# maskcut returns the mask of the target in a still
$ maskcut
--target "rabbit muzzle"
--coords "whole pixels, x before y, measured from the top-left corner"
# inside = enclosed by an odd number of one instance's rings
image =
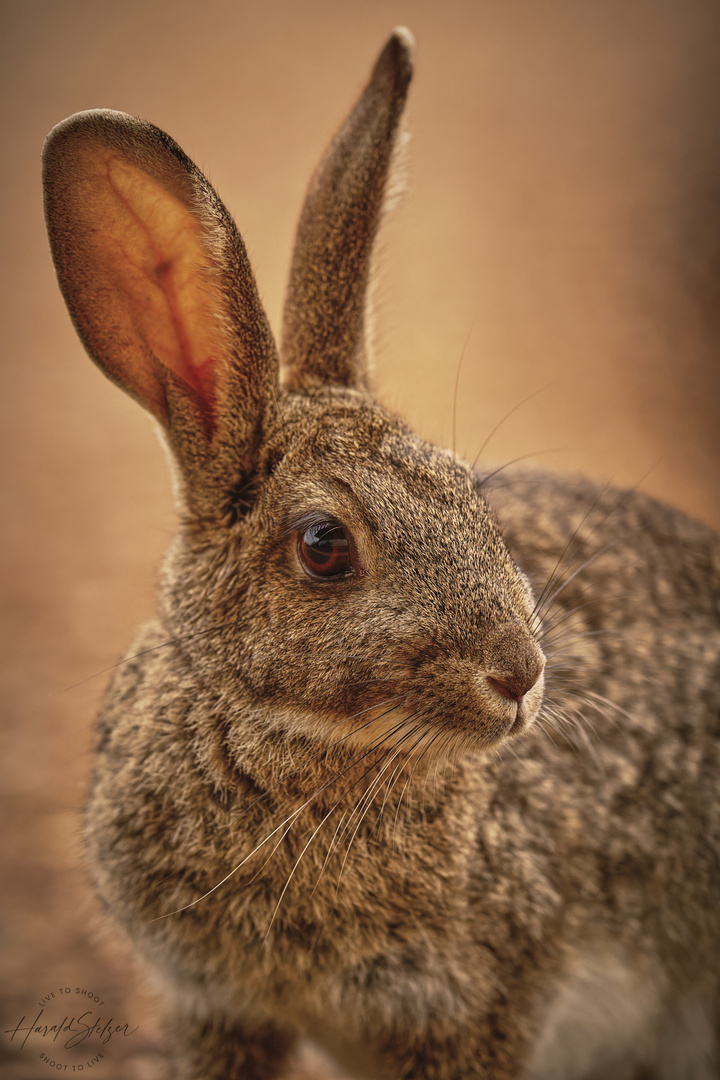
[[[528,711],[536,711],[542,691],[541,682],[545,665],[544,655],[532,637],[521,627],[516,627],[512,624],[505,624],[494,629],[487,637],[484,643],[484,678],[490,689],[504,699],[516,704],[518,712],[517,720],[527,716]]]
[[[402,745],[412,758],[422,757],[431,758],[460,749],[471,753],[496,747],[505,740],[527,731],[538,717],[543,701],[545,657],[529,631],[521,624],[507,624],[489,632],[475,656],[431,650],[405,658],[405,676],[396,678],[393,688],[395,704],[390,707],[385,703],[367,712],[373,716],[372,723],[355,728],[350,740],[358,745],[372,739],[374,745]]]

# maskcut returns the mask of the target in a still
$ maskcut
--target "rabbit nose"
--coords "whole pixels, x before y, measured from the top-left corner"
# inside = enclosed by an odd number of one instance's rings
[[[527,673],[522,676],[506,675],[498,676],[486,675],[486,680],[490,687],[503,697],[514,702],[519,703],[530,689],[536,684],[539,678],[540,672],[534,674]]]
[[[518,640],[516,635],[501,632],[495,636],[491,655],[487,659],[484,673],[487,684],[497,693],[505,699],[519,703],[524,697],[538,682],[543,672],[545,664],[544,656],[531,637]]]

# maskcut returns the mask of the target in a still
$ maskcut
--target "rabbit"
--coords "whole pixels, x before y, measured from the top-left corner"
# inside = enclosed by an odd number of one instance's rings
[[[91,359],[152,415],[170,452],[180,525],[160,574],[157,620],[143,629],[112,680],[101,709],[85,824],[86,858],[98,897],[156,982],[175,1077],[267,1080],[291,1075],[301,1046],[316,1044],[352,1077],[376,1080],[708,1080],[720,1076],[720,812],[716,793],[720,768],[720,537],[649,496],[543,471],[507,469],[497,478],[424,441],[371,396],[370,332],[374,242],[383,217],[400,190],[405,139],[402,117],[412,71],[413,37],[401,27],[388,38],[364,91],[317,168],[300,214],[278,355],[238,230],[210,184],[171,138],[145,121],[112,110],[79,113],[54,128],[43,149],[46,216],[54,263],[71,316]]]

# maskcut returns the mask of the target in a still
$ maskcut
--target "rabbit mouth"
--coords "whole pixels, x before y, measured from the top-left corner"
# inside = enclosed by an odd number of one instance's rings
[[[538,717],[543,698],[543,692],[542,683],[539,687],[537,685],[518,703],[515,716],[508,731],[508,735],[515,736],[522,734],[530,728]]]

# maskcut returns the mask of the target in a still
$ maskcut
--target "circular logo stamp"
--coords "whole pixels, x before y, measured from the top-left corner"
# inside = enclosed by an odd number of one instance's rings
[[[13,1022],[3,1025],[3,1035],[14,1052],[35,1056],[46,1069],[59,1073],[83,1073],[91,1069],[112,1054],[112,1048],[132,1037],[139,1029],[125,1018],[116,1015],[102,996],[80,986],[61,986],[50,990]]]

